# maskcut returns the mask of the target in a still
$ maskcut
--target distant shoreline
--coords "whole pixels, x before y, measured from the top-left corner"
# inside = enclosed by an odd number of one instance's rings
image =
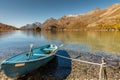
[[[74,29],[70,28],[72,29],[67,28],[63,29],[59,28],[61,29],[54,29],[56,30],[48,29],[40,28],[39,30],[35,29],[18,29],[21,30],[32,30],[36,32],[43,31],[49,31],[53,32],[57,31],[55,32],[64,31],[95,31],[108,32],[117,32],[115,31],[119,32],[120,30],[112,29],[98,29],[88,28],[78,29]]]

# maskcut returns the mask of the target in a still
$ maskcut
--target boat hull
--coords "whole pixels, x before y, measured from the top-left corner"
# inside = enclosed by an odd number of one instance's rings
[[[4,73],[6,74],[6,76],[10,77],[10,78],[20,77],[20,76],[24,75],[44,65],[48,62],[54,58],[54,55],[52,55],[46,58],[35,61],[26,62],[24,63],[22,62],[23,63],[3,64],[1,65],[2,66],[2,70],[4,70]],[[18,65],[17,64],[18,64]],[[17,65],[17,66],[16,66]],[[8,69],[9,69],[9,70]]]
[[[28,54],[27,53],[29,52],[21,53],[16,55],[10,58],[7,58],[9,59],[3,61],[1,65],[2,70],[3,70],[6,75],[7,76],[11,78],[19,77],[28,73],[44,65],[48,62],[53,59],[55,55],[54,55],[58,49],[57,50],[57,46],[52,47],[52,48],[50,47],[48,48],[49,45],[47,45],[45,46],[33,49],[29,57],[28,58]],[[48,50],[46,51],[50,54],[46,54],[43,49]],[[53,50],[52,52],[50,51]]]

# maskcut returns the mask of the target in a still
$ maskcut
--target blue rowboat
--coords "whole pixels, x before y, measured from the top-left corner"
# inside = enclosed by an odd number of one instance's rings
[[[19,77],[28,73],[38,68],[39,68],[39,67],[44,65],[52,59],[53,59],[55,55],[54,55],[56,52],[58,48],[56,45],[51,44],[49,45],[44,46],[37,48],[31,49],[30,51],[21,53],[14,56],[3,61],[1,65],[2,70],[3,70],[6,75],[7,76],[11,78],[14,78]]]

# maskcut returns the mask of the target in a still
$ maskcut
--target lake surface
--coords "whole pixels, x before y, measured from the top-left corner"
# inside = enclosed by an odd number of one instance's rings
[[[65,45],[61,48],[63,49],[67,49],[77,51],[82,51],[95,52],[99,52],[99,51],[110,54],[120,55],[120,32],[89,32],[83,31],[85,32],[78,32],[80,31],[74,32],[39,32],[25,31],[21,31],[17,30],[19,31],[14,31],[0,32],[0,58],[1,62],[2,60],[15,54],[20,52],[27,51],[29,50],[29,46],[31,43],[34,44],[34,47],[42,46],[43,45],[52,43],[58,45],[63,44]]]

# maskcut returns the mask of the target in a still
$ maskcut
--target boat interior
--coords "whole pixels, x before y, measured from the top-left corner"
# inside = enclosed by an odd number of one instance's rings
[[[32,50],[31,51],[29,55],[29,52],[22,53],[12,57],[5,61],[9,63],[10,62],[21,62],[25,61],[32,60],[40,58],[46,57],[54,52],[57,48],[56,49],[53,45],[52,48],[49,44],[49,46],[40,48],[36,48]],[[29,58],[27,57],[30,56]]]

